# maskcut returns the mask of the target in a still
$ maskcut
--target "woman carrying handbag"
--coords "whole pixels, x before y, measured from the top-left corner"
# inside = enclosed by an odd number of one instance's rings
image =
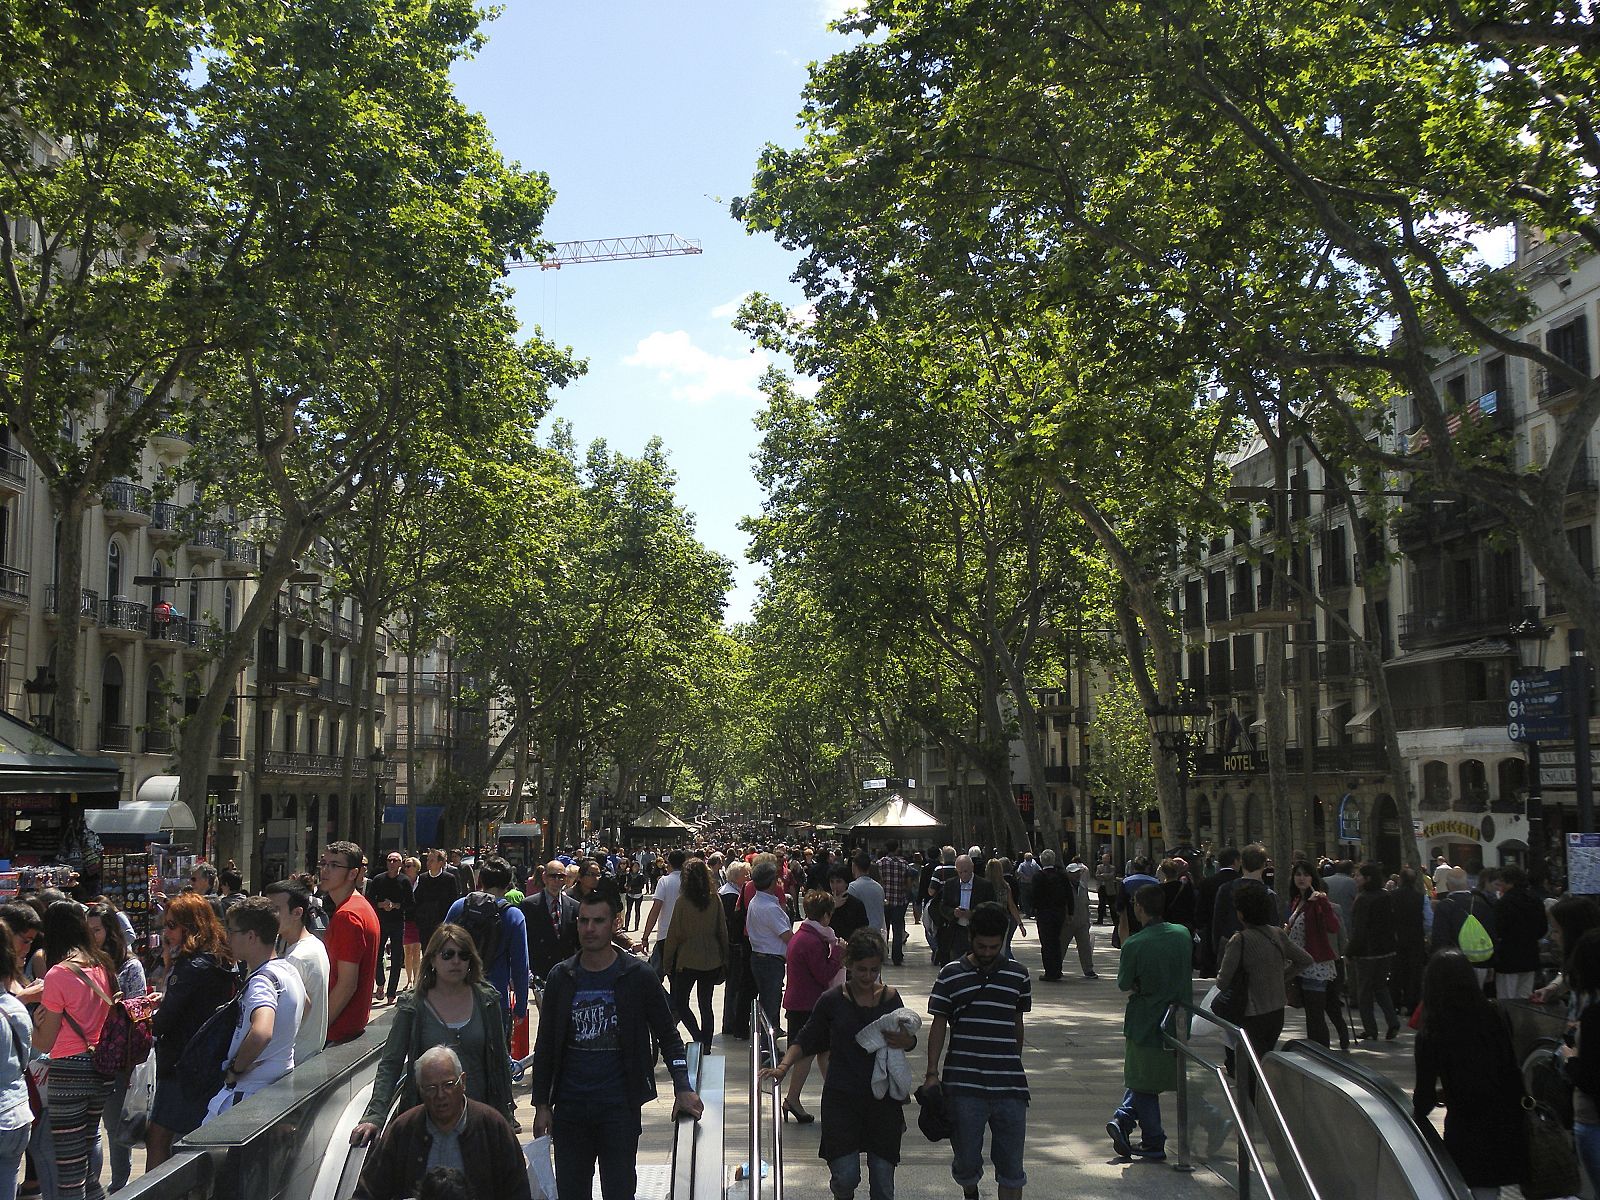
[[[1290,941],[1308,953],[1313,961],[1289,986],[1299,992],[1299,1003],[1305,1010],[1308,1038],[1325,1047],[1330,1045],[1329,1018],[1338,1032],[1341,1051],[1350,1049],[1349,1032],[1341,1006],[1337,1002],[1337,943],[1340,925],[1337,911],[1315,866],[1305,860],[1297,860],[1291,868],[1292,893],[1291,910],[1286,928]],[[1329,1004],[1330,994],[1336,1002]]]

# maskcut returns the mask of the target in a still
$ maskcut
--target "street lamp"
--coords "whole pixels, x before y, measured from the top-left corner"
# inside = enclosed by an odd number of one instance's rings
[[[376,863],[381,841],[383,822],[383,779],[386,757],[383,747],[374,737],[374,747],[369,756],[369,768],[372,778],[374,815],[370,860]]]
[[[48,735],[53,734],[53,706],[57,683],[53,672],[47,664],[40,664],[33,678],[23,683],[23,688],[28,697],[29,719],[35,729]]]
[[[1154,705],[1146,710],[1147,719],[1160,747],[1176,760],[1179,780],[1179,799],[1178,828],[1168,840],[1168,845],[1186,845],[1191,837],[1188,824],[1187,795],[1191,762],[1195,752],[1205,744],[1206,727],[1210,714],[1209,705],[1196,699],[1191,692],[1183,692],[1174,703]]]
[[[1537,880],[1543,877],[1546,855],[1542,795],[1540,744],[1536,739],[1526,742],[1529,778],[1526,795],[1525,809],[1528,826],[1529,864],[1530,874]],[[1542,623],[1537,605],[1524,606],[1522,620],[1510,628],[1509,635],[1516,645],[1522,674],[1526,676],[1543,672],[1547,647],[1555,629]]]

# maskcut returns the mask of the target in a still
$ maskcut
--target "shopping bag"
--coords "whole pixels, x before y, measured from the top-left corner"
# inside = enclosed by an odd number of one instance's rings
[[[532,1200],[558,1200],[552,1153],[552,1141],[549,1135],[533,1138],[524,1149],[528,1164],[528,1176]]]
[[[1209,1019],[1205,1014],[1211,1012],[1213,1004],[1221,993],[1221,989],[1213,983],[1200,1006],[1206,1012],[1193,1015],[1188,1041],[1199,1051],[1203,1052],[1202,1047],[1213,1052],[1217,1049],[1234,1047],[1234,1035],[1223,1026]]]
[[[136,1143],[144,1140],[155,1087],[155,1054],[152,1050],[144,1060],[131,1071],[120,1116],[120,1132],[125,1143]]]

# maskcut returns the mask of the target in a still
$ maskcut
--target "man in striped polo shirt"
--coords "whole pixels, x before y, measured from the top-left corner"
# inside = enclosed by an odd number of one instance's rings
[[[1001,1200],[1020,1200],[1026,1181],[1023,1160],[1029,1094],[1021,1057],[1024,1014],[1032,1008],[1029,971],[1015,960],[1003,957],[1009,914],[996,902],[978,903],[970,917],[970,951],[941,968],[928,1005],[933,1022],[928,1041],[927,1084],[942,1083],[952,1123],[953,1176],[968,1200],[975,1200],[983,1171],[982,1151],[985,1127],[991,1134],[990,1153]],[[942,1080],[939,1065],[948,1039]]]

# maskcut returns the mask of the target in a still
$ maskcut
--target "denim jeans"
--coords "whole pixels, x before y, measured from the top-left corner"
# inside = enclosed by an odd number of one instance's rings
[[[591,1200],[596,1163],[600,1172],[602,1200],[634,1200],[637,1185],[636,1170],[641,1123],[639,1111],[622,1103],[556,1102],[552,1123],[552,1151],[558,1194],[565,1200]]]
[[[850,1154],[828,1160],[830,1172],[830,1189],[835,1200],[851,1200],[861,1180],[861,1154]],[[869,1153],[867,1157],[870,1200],[893,1200],[895,1164],[886,1159]]]
[[[1143,1146],[1154,1149],[1164,1148],[1166,1137],[1161,1119],[1159,1094],[1128,1090],[1122,1103],[1115,1112],[1113,1118],[1127,1135],[1137,1122]]]
[[[751,966],[761,1007],[775,1031],[782,1031],[782,1012],[781,1007],[786,965],[784,960],[773,955],[752,954]]]
[[[30,1138],[30,1127],[25,1126],[16,1130],[0,1131],[0,1200],[15,1200],[20,1169]]]
[[[1578,1157],[1584,1173],[1592,1185],[1600,1186],[1600,1126],[1576,1121],[1573,1127],[1574,1139]]]
[[[953,1152],[952,1175],[956,1183],[965,1189],[977,1186],[983,1175],[983,1143],[985,1128],[991,1131],[990,1155],[998,1187],[1021,1189],[1027,1184],[1023,1162],[1028,1102],[1020,1096],[964,1091],[947,1091],[947,1101],[953,1126],[952,1143]]]

